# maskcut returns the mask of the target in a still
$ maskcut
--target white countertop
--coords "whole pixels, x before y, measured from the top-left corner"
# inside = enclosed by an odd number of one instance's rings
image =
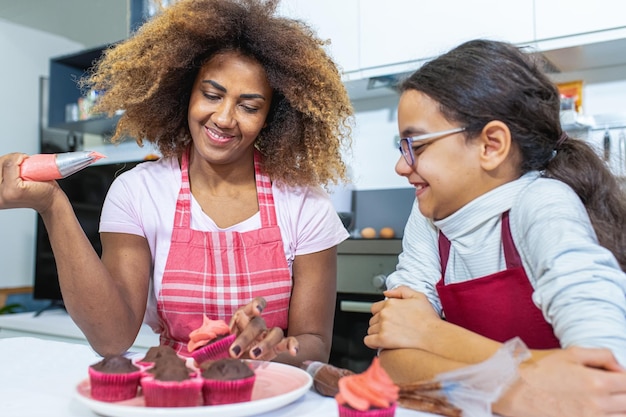
[[[64,309],[60,309],[47,310],[36,316],[34,312],[0,315],[0,338],[22,336],[30,336],[47,339],[77,343],[87,344],[86,338],[82,332]],[[144,324],[141,328],[135,342],[130,350],[133,351],[145,351],[150,347],[159,345],[159,336],[153,332],[151,328]]]
[[[0,416],[23,417],[98,417],[92,410],[77,399],[76,388],[79,383],[88,377],[88,366],[101,360],[86,344],[69,343],[30,337],[0,338]],[[256,415],[258,417],[337,417],[336,401],[332,398],[323,397],[311,390],[302,397],[287,405],[270,412]],[[426,417],[435,415],[399,408],[396,411],[396,417]],[[171,416],[177,415],[176,409],[172,409]]]

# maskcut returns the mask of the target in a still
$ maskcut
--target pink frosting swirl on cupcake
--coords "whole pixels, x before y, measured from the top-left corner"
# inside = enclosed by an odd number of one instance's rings
[[[375,357],[369,368],[364,372],[360,374],[350,375],[340,378],[338,383],[339,391],[335,398],[338,403],[343,405],[347,405],[356,410],[365,411],[374,408],[388,408],[396,402],[399,396],[399,388],[391,379],[384,369],[380,366],[378,357]]]
[[[211,320],[205,315],[203,315],[203,324],[198,328],[189,333],[188,351],[191,352],[209,343],[220,336],[225,336],[230,334],[230,329],[224,320]]]

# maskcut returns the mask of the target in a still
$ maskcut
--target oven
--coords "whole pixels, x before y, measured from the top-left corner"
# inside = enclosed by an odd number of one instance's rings
[[[386,276],[395,270],[401,248],[401,239],[348,239],[340,244],[338,248],[337,271],[337,296],[330,363],[338,367],[350,369],[356,372],[363,372],[369,365],[377,352],[365,346],[362,339],[366,336],[371,316],[370,308],[373,302],[382,300]]]

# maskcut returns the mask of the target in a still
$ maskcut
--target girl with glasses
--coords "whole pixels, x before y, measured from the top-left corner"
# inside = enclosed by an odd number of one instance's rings
[[[465,43],[423,66],[402,83],[398,111],[401,156],[395,170],[416,188],[416,200],[406,228],[397,270],[387,278],[387,299],[374,305],[366,345],[381,349],[381,363],[398,382],[406,382],[484,360],[508,340],[519,336],[532,351],[532,358],[520,367],[521,376],[493,407],[495,413],[518,416],[591,415],[626,412],[626,282],[626,197],[615,178],[589,145],[564,133],[559,122],[560,97],[557,89],[530,56],[511,44],[479,39]]]

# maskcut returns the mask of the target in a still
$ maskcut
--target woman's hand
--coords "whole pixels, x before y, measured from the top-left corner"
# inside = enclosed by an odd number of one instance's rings
[[[577,347],[570,347],[551,354],[533,363],[525,363],[520,366],[520,377],[493,407],[493,411],[504,416],[539,417],[567,416],[571,417],[604,416],[626,416],[626,374],[608,349],[593,349]]]
[[[231,332],[238,334],[238,336],[230,348],[231,355],[235,357],[248,357],[257,360],[264,360],[268,361],[273,359],[279,354],[283,352],[289,352],[293,357],[297,354],[299,346],[295,337],[285,337],[282,329],[275,327],[268,330],[265,321],[261,315],[263,310],[266,306],[266,300],[261,297],[257,297],[245,306],[240,308],[236,311],[231,319],[230,324]]]
[[[0,209],[23,208],[32,208],[41,213],[51,206],[55,192],[60,190],[55,181],[41,182],[24,181],[20,176],[20,165],[28,156],[24,154],[16,153],[12,153],[6,155],[0,156]]]
[[[413,290],[405,286],[401,286],[395,289],[383,292],[387,299],[373,304],[371,310],[374,316],[370,319],[368,333],[363,342],[369,347],[375,349],[382,348],[387,349],[412,348],[433,351],[433,334],[440,325],[445,324],[437,314],[424,294]]]

